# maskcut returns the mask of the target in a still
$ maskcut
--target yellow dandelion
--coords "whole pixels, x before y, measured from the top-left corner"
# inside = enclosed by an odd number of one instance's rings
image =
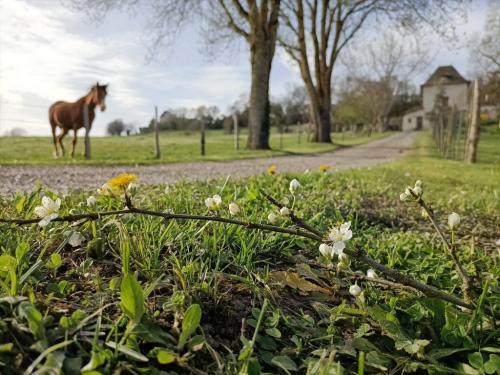
[[[107,183],[110,188],[115,191],[122,192],[122,193],[126,191],[130,184],[138,179],[137,175],[124,173],[124,174],[119,175],[109,180]]]
[[[329,168],[329,166],[325,165],[321,165],[320,164],[319,169],[321,172],[326,172]]]
[[[275,174],[276,174],[277,170],[277,166],[274,164],[270,165],[267,169],[267,174],[271,176]]]

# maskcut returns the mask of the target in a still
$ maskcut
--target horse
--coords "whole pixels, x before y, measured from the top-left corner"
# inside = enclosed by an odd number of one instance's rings
[[[77,144],[77,131],[81,128],[85,127],[84,116],[85,105],[88,109],[88,116],[89,130],[95,117],[95,110],[96,106],[100,107],[101,111],[105,111],[106,107],[105,102],[105,98],[107,94],[107,85],[99,85],[98,81],[90,90],[88,94],[73,102],[57,101],[49,107],[49,121],[51,126],[55,151],[55,158],[59,157],[58,144],[61,148],[63,157],[65,155],[65,151],[62,140],[70,130],[74,130],[73,146],[71,156],[74,157],[76,142]],[[62,132],[56,137],[56,127],[61,128]]]

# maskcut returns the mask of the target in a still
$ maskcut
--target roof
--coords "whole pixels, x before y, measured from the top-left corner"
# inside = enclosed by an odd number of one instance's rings
[[[429,78],[424,84],[423,86],[437,85],[442,84],[454,84],[469,83],[469,81],[464,78],[453,66],[449,65],[450,66],[439,66],[436,70]]]
[[[423,111],[423,107],[421,106],[417,106],[419,107],[414,107],[409,109],[403,113],[403,116],[405,116],[412,113],[416,112]]]

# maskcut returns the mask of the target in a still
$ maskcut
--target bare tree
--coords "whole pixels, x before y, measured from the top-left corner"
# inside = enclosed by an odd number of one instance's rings
[[[499,41],[500,37],[500,9],[497,2],[491,1],[490,3],[488,15],[485,22],[481,36],[473,38],[472,45],[471,58],[476,66],[480,69],[483,74],[486,72],[488,73],[496,71],[500,71],[500,45]]]
[[[408,83],[414,75],[422,72],[429,64],[431,60],[430,47],[423,42],[424,38],[420,35],[410,34],[404,35],[393,30],[383,33],[375,38],[365,39],[359,43],[353,43],[352,48],[347,49],[341,63],[349,73],[350,77],[359,82],[360,89],[371,98],[372,126],[380,131],[384,131],[388,128],[389,115],[397,97],[408,90]]]
[[[251,149],[269,149],[269,142],[270,120],[269,83],[272,60],[274,56],[278,26],[278,19],[281,0],[249,0],[245,3],[241,0],[162,0],[158,1],[136,0],[65,0],[78,9],[90,13],[93,18],[101,19],[105,14],[114,9],[121,9],[138,10],[141,6],[148,9],[150,17],[148,24],[152,37],[152,51],[156,50],[159,46],[165,43],[171,43],[182,26],[196,19],[208,20],[210,24],[222,29],[228,30],[247,41],[250,51],[251,75],[251,83],[248,120],[249,128],[247,147]]]
[[[282,27],[278,41],[298,65],[310,97],[311,118],[315,126],[314,142],[330,142],[332,93],[331,91],[333,70],[342,51],[363,28],[369,18],[377,17],[379,22],[384,18],[395,21],[407,28],[413,27],[419,22],[431,26],[437,31],[441,31],[449,25],[450,17],[456,14],[457,6],[465,1],[458,0],[400,0],[396,1],[386,0],[359,0],[355,1],[333,0],[283,0],[281,16],[282,20]]]

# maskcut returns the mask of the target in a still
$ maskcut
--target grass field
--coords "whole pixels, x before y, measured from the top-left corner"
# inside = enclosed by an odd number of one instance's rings
[[[297,133],[283,134],[283,148],[280,148],[280,134],[273,133],[271,137],[271,151],[250,151],[245,149],[246,141],[246,134],[240,134],[240,151],[235,150],[233,136],[225,134],[218,130],[213,130],[206,133],[206,156],[200,156],[200,135],[196,133],[186,134],[182,132],[163,132],[160,137],[161,153],[161,160],[154,159],[154,134],[125,137],[98,137],[92,138],[91,161],[86,161],[82,155],[84,139],[79,137],[77,147],[78,153],[74,159],[68,156],[54,160],[52,139],[47,137],[0,137],[0,165],[33,164],[60,165],[88,164],[92,165],[103,164],[147,164],[181,162],[209,160],[227,160],[297,154],[313,153],[331,151],[341,146],[347,146],[360,144],[386,137],[393,133],[375,133],[371,136],[351,134],[332,134],[334,144],[318,144],[307,142],[305,134],[301,136],[300,145]],[[71,137],[65,137],[65,149],[71,151]]]
[[[498,240],[500,236],[500,129],[484,128],[479,149],[479,165],[467,165],[437,157],[429,133],[419,135],[414,153],[403,160],[381,166],[343,172],[264,175],[248,179],[138,188],[130,197],[136,207],[164,212],[217,216],[268,225],[268,213],[278,214],[278,228],[297,228],[264,198],[263,190],[293,208],[297,215],[326,235],[333,226],[351,220],[352,239],[346,241],[347,250],[363,249],[380,263],[462,299],[461,281],[440,239],[416,202],[401,202],[398,195],[418,179],[423,181],[424,200],[430,204],[447,240],[453,238],[446,224],[452,210],[461,216],[461,223],[453,236],[455,252],[468,273],[474,277],[474,308],[469,310],[390,282],[390,278],[378,272],[378,282],[366,280],[368,266],[355,255],[346,262],[321,256],[316,240],[287,233],[252,229],[248,224],[240,226],[213,221],[171,220],[133,214],[103,216],[95,221],[79,220],[71,223],[53,222],[41,229],[36,225],[0,224],[0,374],[19,374],[28,368],[27,373],[102,374],[391,374],[409,373],[450,374],[499,374],[499,323],[486,312],[500,309]],[[99,196],[94,207],[85,203],[91,192],[63,196],[60,215],[108,211],[125,207],[120,198]],[[39,191],[7,200],[0,198],[0,218],[31,218],[43,192]],[[216,193],[221,195],[222,204],[215,212],[209,212],[203,201]],[[288,186],[293,177],[303,185],[292,197]],[[228,212],[228,202],[236,202],[242,211],[234,216]],[[349,290],[356,283],[363,293],[355,297]]]

